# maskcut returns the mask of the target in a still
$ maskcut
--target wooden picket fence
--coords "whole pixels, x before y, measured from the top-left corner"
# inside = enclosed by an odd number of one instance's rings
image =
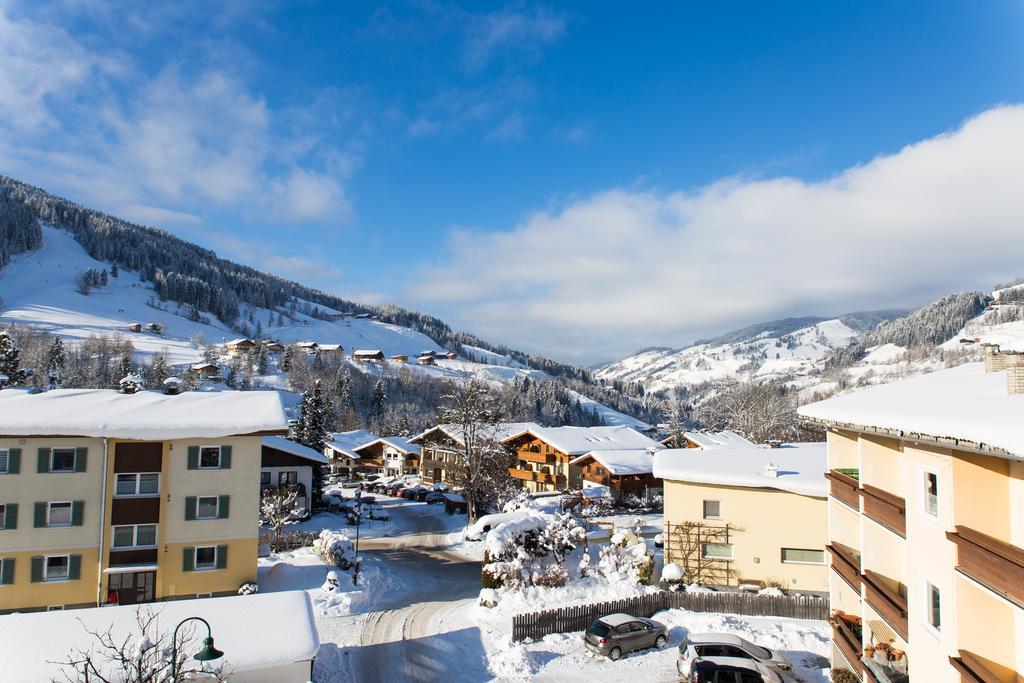
[[[704,612],[826,620],[829,615],[829,600],[823,597],[803,596],[772,596],[733,592],[678,592],[661,591],[640,596],[593,604],[572,606],[538,612],[519,614],[513,617],[513,640],[536,639],[555,633],[565,633],[585,630],[593,621],[602,616],[619,612],[641,617],[649,617],[662,610],[675,608],[698,612]]]

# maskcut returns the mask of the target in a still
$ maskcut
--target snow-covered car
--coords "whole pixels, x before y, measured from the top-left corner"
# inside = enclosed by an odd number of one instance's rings
[[[691,683],[782,683],[782,678],[775,672],[752,660],[730,660],[726,662],[723,658],[697,659],[689,674],[683,679]]]
[[[684,676],[688,676],[696,660],[707,660],[725,664],[733,664],[738,661],[755,662],[759,671],[763,669],[773,673],[783,671],[787,672],[792,670],[792,664],[782,653],[760,646],[733,634],[715,633],[689,634],[680,644],[677,662],[677,670]],[[770,678],[764,680],[776,680]]]
[[[620,612],[596,619],[584,633],[584,643],[587,648],[614,661],[618,660],[623,655],[633,651],[650,648],[662,648],[667,642],[667,628],[659,622],[647,618],[635,617]]]

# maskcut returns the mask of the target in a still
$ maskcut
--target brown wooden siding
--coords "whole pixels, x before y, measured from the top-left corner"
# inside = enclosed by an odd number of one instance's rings
[[[837,544],[827,545],[827,548],[831,554],[832,561],[831,565],[833,570],[842,578],[859,594],[861,589],[860,570],[860,561],[856,554],[853,550]]]
[[[906,534],[906,508],[904,499],[881,489],[865,484],[861,489],[864,499],[864,514],[880,524],[886,527],[905,538]]]
[[[160,496],[151,497],[137,497],[113,498],[111,506],[111,525],[117,525],[159,523]]]
[[[959,650],[958,657],[949,657],[950,664],[961,676],[962,683],[1003,683],[1008,679],[998,676],[986,667],[982,659],[969,651]]]
[[[133,443],[120,443],[115,444],[114,473],[160,472],[162,468],[162,458],[163,444],[159,442]]]
[[[850,664],[856,667],[856,673],[862,673],[865,667],[861,661],[861,657],[862,643],[848,622],[841,618],[836,618],[832,620],[833,632],[833,640],[840,651]]]
[[[1024,550],[967,527],[957,525],[956,532],[947,532],[947,538],[957,546],[957,567],[960,571],[1019,605],[1024,606]]]
[[[149,563],[157,563],[158,559],[158,549],[152,548],[153,549],[135,550],[111,550],[109,556],[109,565],[114,566]]]
[[[908,638],[908,622],[907,599],[892,588],[884,577],[870,570],[866,570],[861,576],[866,589],[865,593],[868,604],[899,634],[905,642]]]
[[[850,476],[834,470],[831,470],[824,475],[830,480],[830,493],[832,497],[859,511],[859,501],[858,480]]]
[[[308,467],[317,464],[305,458],[273,448],[266,446],[262,446],[261,463],[261,467],[300,467],[304,466]]]

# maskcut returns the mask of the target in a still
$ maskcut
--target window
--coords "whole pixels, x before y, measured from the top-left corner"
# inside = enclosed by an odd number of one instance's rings
[[[283,486],[281,487],[297,484],[297,471],[286,471],[279,473],[279,486]]]
[[[939,589],[929,583],[926,586],[926,593],[927,603],[926,608],[927,612],[928,624],[937,631],[941,629],[941,595]]]
[[[218,517],[218,496],[197,497],[197,502],[196,515],[197,519],[214,519]]]
[[[0,503],[0,529],[6,528],[6,505]]]
[[[216,569],[216,546],[209,546],[205,547],[195,547],[195,561],[194,566],[196,570],[211,569]]]
[[[153,496],[159,493],[159,473],[142,473],[136,474],[118,474],[116,480],[115,496]]]
[[[924,510],[927,515],[934,517],[938,517],[938,474],[926,471],[924,473]]]
[[[47,527],[67,527],[71,526],[72,518],[72,502],[53,502],[48,504],[47,521]]]
[[[0,449],[0,474],[4,474],[8,473],[9,461],[9,450],[5,449]]]
[[[260,487],[268,487],[272,486],[272,473],[267,471],[262,471],[260,477]]]
[[[49,581],[66,580],[69,576],[69,556],[64,555],[62,556],[49,556],[45,558],[45,567],[44,580]]]
[[[710,559],[733,560],[733,547],[731,544],[717,543],[704,543],[702,549],[703,558]]]
[[[50,467],[50,472],[57,473],[75,472],[75,448],[51,448]]]
[[[704,519],[721,519],[721,502],[716,500],[703,500],[703,515]]]
[[[125,548],[152,547],[156,545],[156,532],[157,528],[155,524],[146,524],[142,525],[131,525],[117,526],[113,527],[112,542],[112,548]]]
[[[786,563],[813,564],[825,564],[825,555],[824,550],[796,549],[790,548],[782,548],[781,553],[781,562]]]
[[[207,446],[200,449],[199,464],[199,469],[219,469],[221,465],[221,450],[219,446]]]

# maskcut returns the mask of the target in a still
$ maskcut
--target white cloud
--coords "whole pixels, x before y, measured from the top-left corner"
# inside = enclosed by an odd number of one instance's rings
[[[204,235],[207,241],[226,253],[222,254],[237,261],[307,285],[334,289],[337,281],[343,277],[343,271],[336,266],[326,265],[302,256],[282,254],[279,250],[263,247],[253,242],[221,233],[206,231]]]
[[[505,343],[579,361],[607,359],[652,344],[679,345],[695,337],[782,315],[837,313],[863,308],[914,304],[957,288],[991,286],[994,280],[1024,274],[1024,223],[1024,106],[1007,106],[984,112],[955,131],[910,146],[816,183],[785,177],[763,180],[729,178],[694,191],[665,193],[614,189],[579,200],[557,211],[538,212],[512,230],[492,232],[457,230],[450,235],[447,259],[424,271],[409,296],[443,304],[448,321]]]
[[[472,17],[468,25],[464,57],[469,71],[481,71],[502,51],[514,51],[520,54],[535,57],[541,49],[561,38],[566,28],[566,19],[543,8],[519,10],[508,9]]]
[[[276,214],[285,220],[302,221],[332,217],[339,221],[347,219],[350,212],[350,207],[342,187],[336,180],[326,175],[311,173],[297,168],[287,178],[275,180],[272,187],[272,192],[275,198]]]

